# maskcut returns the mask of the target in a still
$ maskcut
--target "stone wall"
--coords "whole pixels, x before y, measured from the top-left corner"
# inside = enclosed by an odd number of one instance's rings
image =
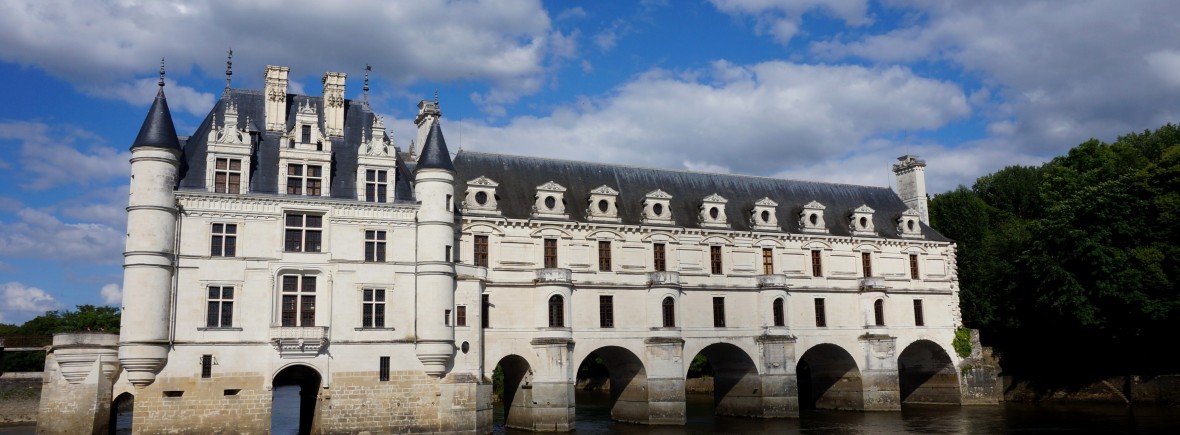
[[[36,421],[41,392],[43,373],[39,372],[25,373],[16,372],[0,374],[0,425],[16,423],[31,423]]]
[[[272,393],[264,388],[265,377],[254,373],[225,373],[208,379],[194,378],[158,378],[156,382],[135,392],[134,409],[132,424],[137,433],[266,433],[270,426]]]

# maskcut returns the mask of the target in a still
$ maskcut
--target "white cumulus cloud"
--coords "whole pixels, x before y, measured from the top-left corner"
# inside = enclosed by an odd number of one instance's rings
[[[121,304],[122,296],[123,296],[121,287],[117,284],[112,283],[104,285],[101,289],[100,293],[106,305],[117,305]]]
[[[40,314],[41,312],[58,309],[61,305],[54,297],[40,288],[30,287],[18,282],[7,282],[0,285],[0,298],[3,302],[0,306],[0,321],[6,321],[20,317],[27,317],[31,314]]]

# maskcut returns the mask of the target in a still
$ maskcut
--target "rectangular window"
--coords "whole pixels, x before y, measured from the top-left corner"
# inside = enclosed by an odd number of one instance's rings
[[[311,134],[312,130],[310,125],[301,125],[301,143],[311,143]]]
[[[379,381],[390,381],[390,356],[380,356],[379,359]]]
[[[240,189],[242,176],[242,159],[218,158],[215,160],[214,181],[214,192],[219,193],[241,193]]]
[[[913,302],[915,321],[915,326],[924,326],[924,316],[923,309],[922,300],[914,300]]]
[[[455,324],[459,327],[463,327],[467,326],[467,313],[466,306],[462,305],[458,305],[456,308]]]
[[[911,279],[919,279],[918,256],[917,254],[909,254],[910,270],[910,275]]]
[[[812,271],[813,277],[822,277],[822,264],[821,251],[817,250],[813,250],[811,253],[812,267]]]
[[[762,251],[763,273],[767,275],[770,275],[774,273],[773,248],[763,248]]]
[[[388,182],[388,170],[380,170],[368,169],[365,175],[365,201],[382,203],[387,202]]]
[[[211,374],[213,362],[213,355],[202,355],[201,360],[201,378],[206,379],[211,378]]]
[[[557,239],[544,239],[544,268],[558,268],[557,255]]]
[[[448,310],[444,310],[444,326],[451,326],[451,316],[452,310],[446,309]]]
[[[726,327],[725,316],[725,297],[713,297],[713,311],[714,327]]]
[[[722,246],[711,246],[710,249],[711,266],[711,270],[712,274],[722,274]]]
[[[613,315],[613,296],[605,295],[599,295],[600,326],[602,328],[614,328]]]
[[[286,213],[285,218],[286,231],[285,236],[285,252],[321,252],[322,234],[322,215],[295,213]]]
[[[826,321],[825,304],[823,298],[817,298],[814,300],[815,312],[815,322],[817,327],[826,327]]]
[[[296,195],[321,196],[322,183],[322,166],[316,165],[288,164],[287,169],[287,194]]]
[[[665,245],[661,243],[653,243],[653,255],[654,267],[656,271],[666,271]]]
[[[282,326],[295,327],[308,327],[315,326],[316,292],[316,276],[282,275],[281,318]]]
[[[481,294],[481,310],[480,314],[481,318],[481,328],[489,328],[490,322],[490,295],[486,294]]]
[[[206,327],[211,328],[232,328],[234,286],[208,286],[207,311],[207,318]]]
[[[386,261],[386,231],[376,230],[365,230],[365,262],[382,262]]]
[[[871,253],[867,252],[861,252],[862,262],[863,276],[867,278],[872,276],[872,270]]]
[[[362,328],[385,328],[386,299],[386,290],[382,289],[362,289]]]
[[[475,266],[488,267],[489,253],[488,236],[484,235],[474,235],[474,249],[473,260]]]
[[[236,256],[236,224],[213,223],[211,233],[211,256],[215,256],[232,257]]]
[[[611,256],[611,241],[598,241],[599,267],[599,271],[612,271]]]

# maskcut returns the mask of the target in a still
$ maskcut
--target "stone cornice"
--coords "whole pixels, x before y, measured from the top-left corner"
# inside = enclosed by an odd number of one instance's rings
[[[176,198],[186,216],[268,220],[277,219],[287,209],[300,209],[323,210],[328,216],[330,222],[335,223],[377,224],[387,225],[396,223],[400,226],[413,224],[419,206],[415,203],[402,202],[386,203],[373,203],[324,197],[287,195],[237,194],[214,193],[192,190],[177,190]]]

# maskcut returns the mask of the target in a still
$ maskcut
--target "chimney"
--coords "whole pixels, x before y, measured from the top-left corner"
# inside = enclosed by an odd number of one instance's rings
[[[432,123],[437,119],[441,117],[441,113],[437,99],[433,101],[423,100],[417,105],[419,112],[414,121],[418,129],[417,139],[415,143],[424,147]]]
[[[346,74],[337,72],[327,72],[322,76],[323,90],[324,112],[324,122],[326,133],[330,136],[342,136],[344,125],[344,95]]]
[[[892,168],[897,180],[897,194],[908,207],[918,212],[920,216],[920,221],[929,225],[928,204],[924,173],[926,163],[915,155],[905,155],[897,158],[900,163],[893,164]]]
[[[286,111],[289,68],[269,65],[265,69],[265,86],[264,90],[266,99],[265,112],[266,131],[282,132],[286,125]]]

